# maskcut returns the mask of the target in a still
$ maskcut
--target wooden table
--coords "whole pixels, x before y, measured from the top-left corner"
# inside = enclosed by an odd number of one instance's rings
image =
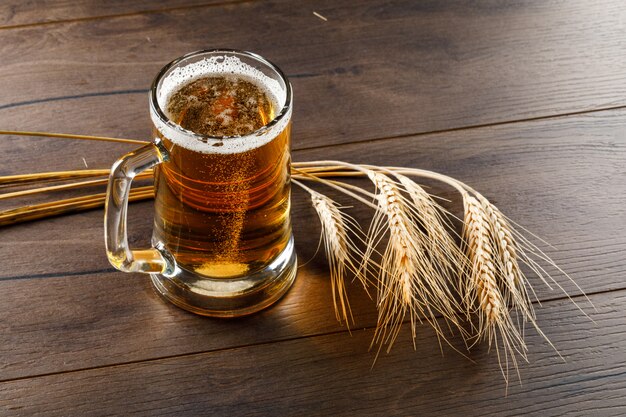
[[[535,331],[528,330],[529,362],[520,366],[522,385],[513,377],[506,393],[495,355],[482,345],[471,351],[472,362],[445,346],[442,354],[431,328],[420,325],[414,350],[407,325],[390,354],[382,354],[373,367],[374,352],[368,350],[376,322],[376,306],[356,284],[349,288],[356,322],[351,334],[335,320],[326,263],[321,254],[301,268],[295,286],[276,307],[245,319],[227,321],[197,317],[165,303],[153,292],[147,276],[122,274],[109,266],[104,251],[101,209],[0,229],[0,415],[373,415],[537,415],[626,416],[626,5],[622,0],[588,1],[461,2],[449,1],[251,1],[230,0],[112,1],[78,0],[70,2],[6,0],[0,7],[0,129],[40,130],[148,139],[150,132],[146,92],[157,71],[173,58],[198,49],[225,47],[255,51],[277,63],[290,77],[296,94],[292,152],[296,161],[330,158],[367,163],[401,165],[435,170],[459,178],[481,191],[512,218],[554,245],[546,251],[586,292],[597,310],[586,304],[579,290],[560,275],[559,282],[596,322],[589,321],[559,290],[551,291],[534,280],[542,306],[537,306],[539,324],[564,358],[563,362]],[[131,146],[118,144],[4,136],[0,141],[0,175],[89,167],[106,168]],[[293,219],[301,264],[312,257],[320,233],[304,193],[293,191]],[[129,225],[133,246],[148,244],[152,220],[152,202],[132,204]],[[431,191],[459,202],[456,194],[437,185]],[[356,208],[356,216],[365,216],[366,209]]]

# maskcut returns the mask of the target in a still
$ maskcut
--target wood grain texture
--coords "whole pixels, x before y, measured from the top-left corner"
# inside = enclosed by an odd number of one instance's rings
[[[222,320],[205,318],[188,313],[161,300],[151,286],[149,277],[108,272],[92,274],[0,282],[3,308],[0,312],[0,380],[10,379],[180,355],[286,340],[311,335],[346,331],[335,320],[326,270],[320,264],[301,271],[295,285],[277,306],[245,319],[235,320]],[[373,325],[374,306],[361,289],[353,285],[351,289],[355,318],[359,326]],[[359,346],[363,351],[367,351],[369,343]]]
[[[368,351],[376,319],[375,305],[356,284],[349,289],[356,322],[351,336],[334,318],[327,268],[321,254],[312,261],[320,229],[304,193],[294,190],[293,214],[298,254],[302,265],[295,285],[277,306],[249,318],[227,321],[196,317],[160,300],[145,276],[114,272],[104,254],[101,210],[0,229],[0,415],[373,415],[621,416],[626,414],[626,284],[626,60],[626,9],[622,0],[473,1],[300,1],[183,0],[122,2],[9,0],[0,5],[0,129],[44,130],[150,139],[146,92],[155,74],[167,61],[193,50],[220,47],[254,50],[275,62],[289,74],[295,91],[294,160],[334,159],[432,169],[464,180],[483,193],[512,218],[555,245],[546,251],[590,294],[598,312],[583,304],[596,323],[589,321],[559,292],[538,286],[538,323],[567,360],[563,363],[534,330],[527,331],[531,363],[521,366],[522,386],[513,379],[507,397],[495,357],[484,344],[473,351],[469,362],[445,346],[443,358],[432,329],[420,326],[414,352],[406,327],[390,355],[383,354],[372,369],[374,353]],[[43,139],[0,137],[0,175],[24,172],[106,167],[132,146]],[[130,207],[130,242],[133,247],[148,245],[152,222],[152,202]],[[459,213],[458,196],[443,186],[428,181],[429,190],[453,201],[445,206]],[[369,211],[357,207],[352,212],[365,226]],[[573,295],[580,292],[561,276],[560,281]],[[0,210],[15,203],[0,202]]]
[[[623,360],[623,348],[626,343],[626,322],[622,314],[626,306],[626,293],[622,291],[593,296],[593,300],[598,309],[593,324],[567,301],[546,303],[540,314],[546,333],[559,349],[565,360],[559,360],[552,349],[534,333],[529,336],[531,364],[521,366],[522,385],[513,380],[506,396],[504,384],[498,376],[498,362],[482,348],[472,354],[473,363],[455,354],[440,355],[435,338],[427,332],[420,332],[416,352],[404,338],[391,354],[382,356],[371,370],[372,356],[361,348],[369,342],[371,331],[329,335],[207,353],[14,381],[0,384],[0,409],[13,415],[46,416],[63,415],[69,412],[82,415],[114,415],[134,413],[141,415],[211,415],[220,416],[305,415],[378,416],[382,415],[461,416],[487,415],[510,416],[622,416],[626,411],[626,366]]]
[[[104,255],[102,212],[96,211],[1,229],[0,249],[5,265],[0,276],[0,322],[5,326],[0,335],[0,380],[175,355],[344,331],[334,319],[326,266],[321,255],[299,271],[298,284],[280,304],[270,311],[241,322],[224,322],[198,318],[163,303],[151,291],[147,277],[113,272]],[[626,237],[626,173],[622,167],[626,156],[626,111],[610,111],[590,115],[529,122],[492,127],[294,152],[294,160],[334,158],[379,164],[393,164],[438,170],[468,182],[494,201],[504,212],[557,246],[547,252],[589,293],[624,288]],[[304,193],[294,189],[292,213],[299,257],[304,262],[313,256],[319,232],[316,220]],[[151,202],[130,206],[130,241],[133,246],[148,245],[152,221]],[[357,286],[350,289],[358,328],[375,325],[374,305]],[[458,202],[449,208],[459,210],[458,197],[443,187],[430,183],[431,191]],[[536,283],[541,300],[563,296],[559,291],[550,291]],[[352,212],[367,225],[368,211],[357,207]],[[579,291],[562,277],[558,280],[574,295]],[[26,148],[20,154],[24,163],[29,160]],[[94,157],[109,158],[106,150]],[[360,343],[358,347],[366,351],[368,343]],[[350,201],[339,197],[340,202],[351,206]],[[36,257],[22,255],[35,252]]]
[[[31,1],[7,0],[0,3],[0,29],[12,28],[16,26],[31,25],[81,19],[86,19],[127,14],[152,12],[175,8],[208,5],[212,3],[224,3],[224,1],[214,0],[141,0],[137,1],[111,0],[104,2],[85,0],[43,0]]]
[[[107,94],[138,95],[139,116],[146,113],[145,92],[160,67],[175,57],[194,50],[222,46],[256,51],[277,63],[291,77],[296,96],[294,143],[298,148],[356,141],[626,105],[626,62],[622,59],[626,52],[626,11],[621,0],[522,2],[506,6],[499,1],[463,2],[366,1],[353,4],[311,0],[294,6],[289,2],[273,1],[211,7],[0,31],[0,52],[4,58],[0,71],[0,125],[6,128],[85,131],[99,130],[100,125],[68,117],[57,117],[68,102],[80,97]],[[145,115],[101,133],[128,135],[135,132],[133,126],[146,126]],[[84,105],[85,113],[102,123],[114,123],[110,108],[91,109]],[[18,118],[13,113],[22,106],[25,111]],[[41,100],[49,102],[53,107],[39,107]],[[51,113],[57,116],[51,123],[44,123]],[[312,11],[322,14],[328,21],[317,18]],[[121,106],[129,99],[119,96]]]

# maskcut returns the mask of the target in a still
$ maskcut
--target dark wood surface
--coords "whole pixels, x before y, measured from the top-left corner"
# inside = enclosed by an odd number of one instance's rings
[[[159,300],[146,277],[113,271],[104,254],[101,210],[0,228],[0,415],[323,415],[539,415],[621,416],[626,414],[626,65],[626,5],[621,1],[428,2],[241,2],[155,1],[103,3],[85,0],[78,2],[4,2],[0,9],[0,129],[46,130],[147,139],[150,130],[146,92],[156,71],[174,57],[197,49],[227,47],[254,50],[274,61],[290,75],[296,95],[293,138],[294,160],[335,159],[426,168],[457,177],[483,192],[510,217],[555,245],[546,250],[586,292],[598,311],[585,304],[579,290],[561,276],[560,281],[595,322],[585,318],[562,293],[536,285],[542,305],[537,307],[541,327],[563,355],[565,362],[533,331],[528,331],[529,361],[520,367],[522,383],[513,380],[506,392],[495,355],[482,345],[471,353],[472,363],[447,347],[441,352],[431,329],[420,326],[415,351],[407,327],[391,353],[382,355],[372,369],[374,353],[367,351],[376,321],[375,306],[358,286],[349,287],[356,321],[352,334],[335,321],[325,260],[319,255],[300,269],[295,286],[276,307],[242,320],[225,321],[196,317]],[[51,170],[107,167],[131,146],[36,138],[0,137],[0,175]],[[293,216],[299,259],[312,259],[320,233],[304,193],[293,190]],[[132,204],[129,225],[133,245],[148,243],[152,220],[151,202]],[[449,189],[430,183],[435,193],[454,200],[448,207],[459,210],[458,199]],[[354,207],[356,218],[367,219],[367,209]],[[0,202],[1,208],[38,199]]]

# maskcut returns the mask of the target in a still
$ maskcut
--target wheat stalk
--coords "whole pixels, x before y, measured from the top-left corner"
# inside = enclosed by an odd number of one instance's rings
[[[0,135],[26,136],[33,137],[48,137],[55,138],[72,139],[96,141],[102,141],[141,145],[146,145],[148,142],[140,140],[107,137],[87,135],[72,134],[58,133],[46,132],[24,131],[0,130]]]
[[[353,322],[345,280],[348,274],[356,276],[366,288],[370,279],[376,282],[378,317],[372,345],[379,344],[378,353],[385,344],[389,353],[405,320],[410,323],[414,345],[418,324],[424,318],[434,329],[439,339],[447,340],[436,318],[441,315],[447,323],[459,328],[469,348],[482,340],[495,349],[503,377],[508,384],[510,366],[518,372],[518,358],[527,359],[527,348],[523,336],[524,325],[529,322],[545,340],[552,345],[537,324],[530,294],[535,292],[521,266],[526,265],[546,285],[551,288],[551,283],[567,294],[559,283],[545,268],[551,267],[571,280],[567,274],[520,230],[533,235],[511,221],[485,197],[463,182],[439,173],[413,168],[376,166],[335,161],[292,162],[292,181],[308,192],[321,224],[321,235],[329,265],[333,300],[337,319],[348,323]],[[102,206],[104,202],[104,193],[16,208],[0,212],[0,225],[4,225]],[[456,244],[454,227],[448,219],[449,214],[420,186],[409,177],[425,178],[446,183],[461,194],[464,209],[461,248]],[[362,237],[358,224],[331,198],[304,185],[304,180],[331,188],[372,209],[374,214],[366,238]],[[5,188],[42,182],[74,180],[106,175],[109,170],[81,170],[16,175],[0,177],[0,187]],[[142,144],[147,142],[124,139],[38,132],[0,131],[0,134],[43,136]],[[104,180],[89,180],[3,194],[6,199],[44,192],[101,184]],[[375,189],[373,193],[361,187],[335,180],[340,177],[368,177]],[[152,185],[131,190],[130,201],[152,198],[154,193]],[[462,330],[458,314],[470,320],[477,316],[477,324],[472,324],[473,336]],[[459,305],[452,288],[457,288],[461,296]],[[359,248],[359,241],[365,245],[364,251]],[[384,243],[383,251],[376,249]],[[380,255],[380,262],[373,260]]]
[[[90,195],[60,200],[50,202],[23,206],[11,209],[0,211],[0,226],[12,225],[18,223],[87,210],[104,206],[106,193]],[[34,183],[71,180],[108,175],[109,170],[97,169],[84,170],[63,171],[13,175],[0,177],[0,185],[3,189],[15,186],[29,185]],[[138,145],[136,144],[146,145],[145,141],[96,136],[58,133],[0,130],[0,135],[60,138],[78,140],[103,141]],[[40,193],[78,188],[87,186],[102,185],[108,183],[107,179],[90,180],[52,186],[42,187],[0,194],[0,200],[27,196]],[[134,188],[130,193],[128,201],[138,201],[153,198],[154,191],[152,186]],[[137,178],[147,178],[151,176],[151,171],[137,175]]]
[[[110,175],[109,174],[109,169],[101,169],[97,170],[87,170],[65,171],[46,172],[30,174],[23,174],[4,176],[0,176],[0,187],[5,187],[23,185],[28,185],[33,183],[44,182],[62,181]]]
[[[30,195],[54,191],[59,191],[91,186],[108,184],[108,178],[100,179],[90,180],[58,185],[37,188],[6,193],[0,193],[0,200],[18,197],[22,197]],[[136,180],[152,178],[153,174],[150,170],[150,172],[143,172],[136,175],[134,179]]]
[[[513,225],[499,209],[471,187],[453,178],[430,171],[411,168],[358,165],[337,161],[294,162],[298,170],[306,170],[311,175],[337,176],[352,175],[367,175],[371,171],[381,171],[396,176],[402,182],[400,175],[415,176],[440,181],[452,187],[462,195],[464,204],[463,233],[466,256],[461,258],[459,263],[452,262],[462,273],[458,278],[466,318],[478,316],[478,323],[474,328],[475,334],[469,341],[469,347],[484,339],[496,350],[501,371],[505,381],[509,382],[509,368],[513,366],[519,377],[518,356],[527,361],[527,347],[524,341],[524,324],[530,322],[539,334],[559,353],[537,324],[528,291],[535,293],[519,264],[526,264],[544,284],[551,288],[550,281],[554,284],[568,297],[567,293],[554,277],[539,263],[545,263],[573,282],[571,278],[544,253]],[[385,310],[383,305],[379,315],[378,333],[382,326],[391,326],[395,331],[403,321],[397,319],[404,315],[402,307],[392,306]],[[403,186],[413,201],[413,207],[417,209],[423,200],[420,190],[412,189],[405,179]],[[437,231],[446,230],[453,235],[445,221],[438,221]],[[442,254],[441,247],[435,246],[431,252]],[[404,293],[409,293],[409,285],[403,285]],[[587,314],[570,298],[585,316]],[[424,227],[429,234],[437,234],[430,231]],[[382,283],[384,270],[380,278]],[[519,320],[513,319],[514,314]]]
[[[0,226],[4,226],[29,221],[41,219],[59,215],[78,212],[104,206],[105,203],[106,193],[100,193],[98,194],[90,195],[44,203],[30,205],[8,210],[0,211]],[[132,189],[129,196],[129,201],[139,201],[154,198],[154,190],[152,186],[145,186]]]
[[[373,343],[379,345],[379,349],[386,345],[389,352],[398,335],[404,318],[408,315],[411,322],[412,335],[415,341],[417,324],[423,317],[436,329],[438,337],[446,339],[436,319],[436,314],[441,314],[458,326],[455,316],[455,301],[446,283],[454,266],[449,257],[458,261],[462,255],[450,237],[437,242],[441,235],[442,228],[430,226],[426,234],[420,230],[421,225],[429,225],[434,219],[438,221],[442,218],[437,212],[436,205],[432,199],[424,195],[425,191],[407,178],[401,178],[410,196],[421,201],[419,210],[414,209],[400,190],[401,185],[383,174],[364,170],[363,175],[367,174],[381,193],[373,194],[348,184],[325,180],[310,174],[316,169],[294,168],[296,175],[308,174],[300,178],[321,182],[347,194],[352,189],[377,201],[374,217],[367,239],[365,252],[359,255],[363,258],[360,275],[366,276],[369,268],[373,266],[375,278],[378,283],[378,301],[379,317]],[[388,232],[389,240],[380,264],[371,261],[379,242]],[[330,227],[323,227],[323,239],[331,243],[335,240],[332,235],[325,235],[324,231],[334,230]],[[444,249],[434,257],[428,251],[436,246]],[[436,257],[447,260],[441,264],[435,261]],[[321,168],[321,172],[329,174],[328,170]],[[351,175],[355,172],[343,172]],[[335,171],[334,176],[341,175]],[[324,216],[320,215],[323,224]]]

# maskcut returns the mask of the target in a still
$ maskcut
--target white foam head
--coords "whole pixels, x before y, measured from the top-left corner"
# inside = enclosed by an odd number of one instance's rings
[[[167,114],[165,110],[171,95],[186,84],[199,78],[215,75],[236,75],[253,82],[262,89],[273,103],[278,112],[282,109],[287,99],[287,92],[278,81],[266,75],[261,71],[241,61],[238,57],[230,55],[220,55],[207,57],[198,61],[174,68],[162,79],[157,87],[157,104],[163,114]],[[248,135],[238,137],[214,138],[196,134],[186,130],[170,121],[166,123],[156,112],[152,105],[150,111],[151,118],[155,126],[161,134],[177,145],[196,152],[224,154],[240,153],[260,147],[269,142],[282,132],[291,119],[291,106],[278,122],[270,126],[266,126]]]

